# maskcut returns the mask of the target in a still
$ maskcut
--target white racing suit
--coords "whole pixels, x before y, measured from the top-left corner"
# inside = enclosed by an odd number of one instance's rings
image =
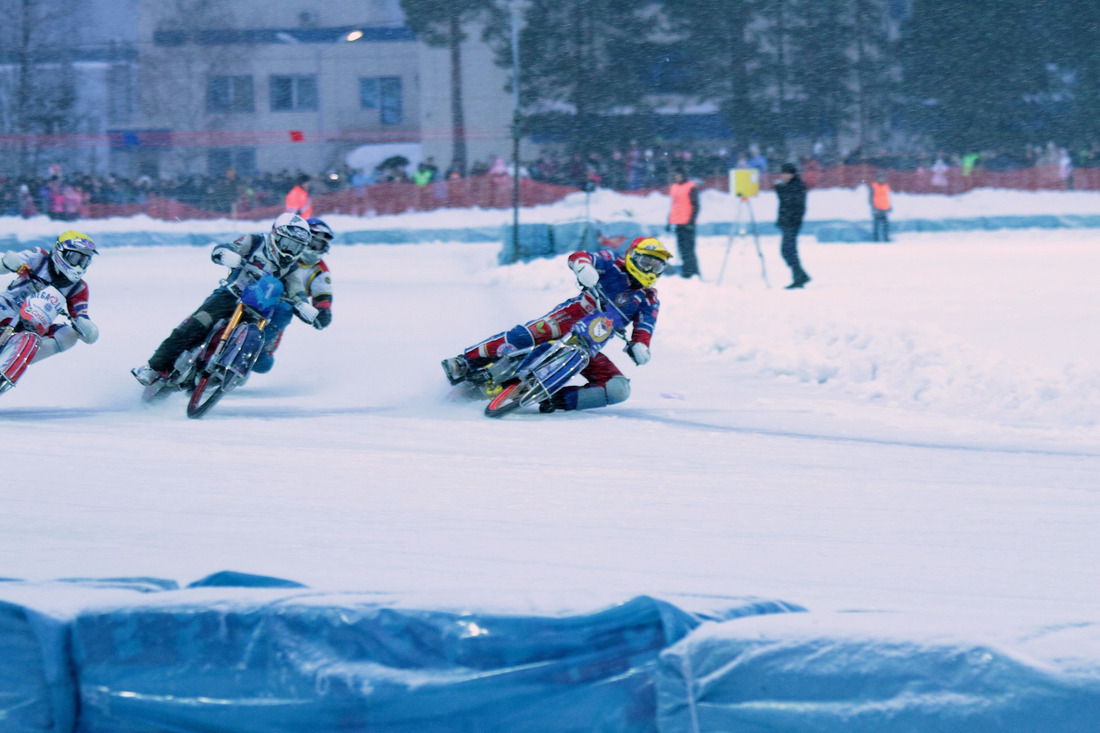
[[[42,340],[32,363],[69,349],[81,338],[90,343],[95,341],[98,336],[98,331],[87,316],[89,290],[87,284],[81,279],[74,283],[52,271],[49,261],[49,251],[41,248],[35,248],[12,254],[23,264],[15,270],[17,276],[0,295],[0,328],[18,321],[20,309],[24,300],[29,296],[51,285],[58,290],[65,299],[68,314],[82,326],[79,332],[68,323],[55,323]],[[10,270],[6,265],[2,270]],[[12,259],[10,252],[7,260]]]

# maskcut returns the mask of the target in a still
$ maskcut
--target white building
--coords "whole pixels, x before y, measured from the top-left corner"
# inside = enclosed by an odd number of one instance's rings
[[[451,160],[450,56],[447,49],[429,48],[404,26],[398,0],[338,0],[271,3],[266,0],[232,0],[218,4],[188,0],[139,0],[141,123],[130,133],[130,173],[170,176],[186,173],[219,174],[230,167],[245,173],[301,170],[311,173],[338,168],[357,150],[353,160],[358,166],[398,149],[414,160],[431,155],[442,170]],[[505,88],[510,72],[493,65],[491,53],[475,31],[463,47],[464,106],[470,161],[495,154],[510,158],[512,102]]]

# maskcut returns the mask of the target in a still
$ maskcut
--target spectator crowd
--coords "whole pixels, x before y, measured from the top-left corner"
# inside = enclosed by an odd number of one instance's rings
[[[174,200],[191,207],[229,215],[281,205],[287,193],[304,174],[300,171],[240,175],[231,169],[218,176],[188,175],[171,179],[155,179],[144,175],[134,179],[111,175],[65,174],[54,165],[46,176],[25,179],[0,177],[0,215],[30,217],[42,214],[58,220],[74,220],[85,216],[91,204],[143,204],[156,199]],[[752,145],[741,151],[729,146],[666,147],[633,144],[617,149],[566,154],[549,148],[520,166],[520,176],[537,182],[576,189],[606,188],[639,192],[667,187],[674,170],[683,169],[689,178],[701,181],[725,179],[730,168],[757,168],[768,182],[788,159],[776,151]],[[1052,143],[1010,151],[977,151],[963,154],[933,153],[925,151],[836,151],[819,142],[796,160],[807,185],[846,185],[822,174],[830,169],[857,166],[902,173],[922,192],[959,193],[953,182],[979,171],[1000,172],[1043,170],[1058,178],[1039,182],[1046,188],[1075,189],[1075,170],[1100,168],[1100,142],[1072,151]],[[401,183],[424,187],[479,177],[498,180],[512,176],[512,166],[498,155],[473,163],[466,172],[455,164],[442,171],[431,157],[419,162],[412,171],[406,158],[391,158],[369,172],[345,166],[311,178],[312,196],[352,189],[360,191],[377,184]],[[1094,188],[1100,177],[1077,176]]]

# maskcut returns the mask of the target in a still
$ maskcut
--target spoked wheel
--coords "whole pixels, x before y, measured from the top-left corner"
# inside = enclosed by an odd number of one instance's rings
[[[531,402],[531,396],[535,389],[535,384],[526,381],[522,381],[508,386],[490,401],[485,410],[486,417],[498,418],[508,414]]]
[[[213,375],[204,375],[193,390],[187,408],[187,417],[196,419],[200,418],[219,401],[226,391],[226,375],[218,375],[222,378],[211,382]]]

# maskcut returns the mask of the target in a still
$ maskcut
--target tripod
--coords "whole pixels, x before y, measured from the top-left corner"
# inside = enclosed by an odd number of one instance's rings
[[[728,237],[726,249],[720,273],[716,284],[720,286],[734,239],[743,239],[747,236],[745,216],[747,211],[748,224],[750,224],[755,247],[761,266],[761,274],[766,287],[771,287],[767,277],[765,261],[761,250],[755,217],[749,198],[741,195],[738,199],[737,212]]]

